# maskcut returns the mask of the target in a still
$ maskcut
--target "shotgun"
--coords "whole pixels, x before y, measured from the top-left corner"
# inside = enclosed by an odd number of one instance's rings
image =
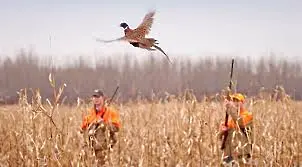
[[[229,85],[229,89],[227,97],[228,100],[230,100],[230,92],[232,89],[232,81],[233,71],[234,59],[232,59],[231,67],[230,80]],[[222,151],[225,147],[226,140],[228,135],[228,131],[225,131],[223,135],[223,139],[221,147],[221,149]],[[225,119],[225,123],[224,123],[227,128],[228,118],[229,116],[226,111]]]
[[[110,99],[108,105],[109,106],[117,92],[119,88],[119,87],[118,85],[114,93]]]

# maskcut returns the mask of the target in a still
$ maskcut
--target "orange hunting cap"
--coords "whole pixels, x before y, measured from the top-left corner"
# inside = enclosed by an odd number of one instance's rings
[[[241,102],[244,102],[245,100],[245,98],[243,94],[239,93],[235,93],[235,94],[229,96],[233,99],[235,99]]]

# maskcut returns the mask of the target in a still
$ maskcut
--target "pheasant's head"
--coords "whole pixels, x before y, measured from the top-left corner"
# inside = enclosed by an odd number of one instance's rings
[[[127,29],[129,27],[127,23],[122,23],[121,22],[120,27],[124,27],[122,28]]]

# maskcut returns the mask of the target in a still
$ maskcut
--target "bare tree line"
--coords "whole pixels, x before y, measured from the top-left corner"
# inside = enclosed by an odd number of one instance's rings
[[[84,57],[72,60],[73,64],[65,67],[57,67],[52,69],[49,57],[44,59],[31,53],[21,52],[14,61],[9,57],[0,59],[0,101],[7,101],[16,102],[17,98],[17,91],[23,88],[39,88],[43,97],[48,97],[52,95],[52,90],[48,80],[48,75],[52,71],[58,84],[66,83],[67,86],[63,94],[69,102],[74,102],[79,97],[88,97],[94,88],[102,88],[109,97],[118,84],[120,87],[119,96],[119,100],[124,101],[141,97],[149,98],[153,95],[163,96],[167,93],[174,94],[180,94],[187,89],[191,89],[199,100],[205,95],[214,94],[227,87],[229,76],[231,58],[202,56],[199,60],[193,62],[190,58],[174,62],[172,66],[163,58],[156,57],[156,55],[150,55],[147,61],[141,62],[137,60],[132,60],[127,56],[122,56],[118,61],[114,60],[109,57],[105,59],[96,61],[96,65],[92,66]],[[283,86],[289,95],[296,100],[300,100],[302,93],[302,87],[301,83],[302,79],[300,62],[290,62],[285,59],[277,60],[273,55],[267,58],[263,57],[254,64],[248,59],[236,58],[234,76],[237,91],[243,92],[250,96],[256,95],[261,87],[273,89],[278,85]]]

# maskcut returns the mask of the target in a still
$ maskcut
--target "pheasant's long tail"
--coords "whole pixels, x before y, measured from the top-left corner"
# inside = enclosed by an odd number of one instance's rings
[[[171,60],[170,59],[166,53],[158,46],[157,47],[154,43],[153,47],[154,47],[163,53],[171,64],[172,64]]]

